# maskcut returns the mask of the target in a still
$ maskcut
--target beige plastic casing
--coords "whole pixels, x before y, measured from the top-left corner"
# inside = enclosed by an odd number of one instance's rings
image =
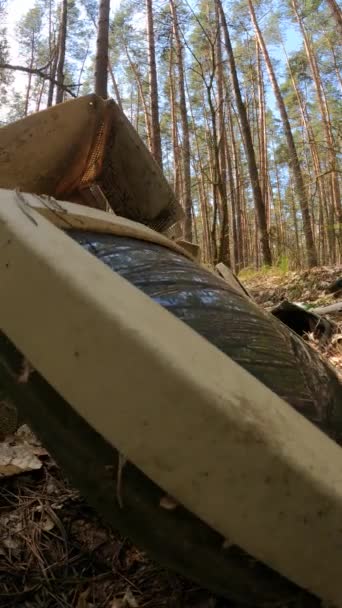
[[[0,324],[2,329],[37,369],[91,425],[157,484],[210,526],[260,560],[326,601],[342,607],[342,451],[339,447],[242,368],[82,248],[32,207],[32,197],[0,189]]]

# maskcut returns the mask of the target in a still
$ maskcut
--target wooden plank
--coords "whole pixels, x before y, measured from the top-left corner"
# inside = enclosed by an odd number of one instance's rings
[[[239,292],[242,295],[247,296],[252,299],[250,295],[237,278],[233,273],[224,263],[221,262],[216,265],[216,269],[218,273],[234,290]]]

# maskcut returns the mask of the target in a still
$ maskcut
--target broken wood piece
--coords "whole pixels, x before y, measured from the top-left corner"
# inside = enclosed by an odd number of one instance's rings
[[[215,267],[218,273],[234,290],[239,292],[243,295],[248,297],[248,298],[252,299],[251,295],[248,292],[245,287],[244,287],[236,276],[224,263],[220,262]]]
[[[201,251],[200,246],[196,244],[181,238],[176,238],[175,242],[186,251],[191,254],[191,255],[195,260],[199,261],[201,256]]]
[[[310,309],[310,312],[314,312],[319,315],[342,311],[342,301],[329,305]]]

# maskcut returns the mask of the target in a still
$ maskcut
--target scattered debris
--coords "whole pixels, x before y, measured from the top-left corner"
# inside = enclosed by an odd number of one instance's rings
[[[41,458],[48,455],[47,451],[41,446],[36,438],[30,431],[25,424],[14,436],[10,435],[0,442],[0,478],[7,477],[39,469],[43,466]]]
[[[317,328],[308,332],[305,337],[309,344],[330,362],[342,377],[342,353],[341,342],[338,337],[342,332],[342,302],[336,302],[331,291],[332,286],[339,283],[342,273],[342,266],[329,267],[325,266],[303,271],[283,273],[273,269],[269,271],[255,273],[243,271],[239,277],[261,307],[268,311],[274,313],[275,307],[288,306],[283,302],[288,301],[292,306],[299,306],[309,314],[318,315],[320,322]],[[333,327],[333,331],[328,339],[321,339],[323,329],[323,336],[327,337]]]
[[[96,514],[62,476],[60,470],[48,455],[40,461],[41,468],[0,479],[0,608],[16,606],[24,608],[68,606],[78,608],[130,608],[136,606],[143,608],[197,608],[197,597],[208,597],[207,592],[201,590],[194,584],[152,562],[147,555],[120,536],[100,520]],[[25,437],[31,437],[33,451],[43,449],[27,428],[22,427],[19,432]],[[19,441],[19,437],[15,436],[13,441]]]
[[[314,338],[321,344],[327,344],[337,330],[337,325],[333,322],[320,316],[313,310],[307,310],[299,305],[284,300],[270,311],[272,315],[279,319],[291,329],[303,338],[307,337],[311,332]]]
[[[328,293],[332,293],[335,294],[335,297],[340,296],[338,295],[342,294],[342,277],[339,277],[338,279],[328,286],[326,290]]]
[[[333,296],[327,292],[327,288],[336,280],[341,277],[342,271],[342,265],[337,266],[327,266],[319,267],[308,270],[298,271],[282,272],[277,269],[256,272],[245,270],[239,274],[239,279],[243,285],[247,288],[258,304],[265,308],[267,303],[270,308],[279,303],[284,299],[294,302],[301,301],[312,306],[323,306],[333,302],[334,300]]]

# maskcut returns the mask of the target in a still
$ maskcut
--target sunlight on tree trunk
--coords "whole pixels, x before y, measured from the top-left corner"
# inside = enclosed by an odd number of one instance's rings
[[[59,38],[58,49],[57,76],[57,82],[58,82],[56,94],[56,104],[63,102],[64,88],[63,89],[64,82],[64,69],[66,49],[67,31],[68,9],[68,0],[63,0]]]
[[[159,116],[159,107],[158,88],[156,64],[154,29],[152,0],[146,0],[147,20],[148,53],[149,65],[150,100],[151,114],[151,151],[152,155],[158,164],[162,167],[162,155],[161,138]]]
[[[97,44],[95,68],[95,93],[99,96],[105,99],[108,97],[108,49],[109,27],[110,0],[100,0],[97,35]]]
[[[281,117],[289,151],[290,159],[290,163],[293,173],[297,196],[300,202],[303,221],[303,226],[306,242],[306,248],[308,263],[310,267],[316,266],[318,262],[316,248],[314,243],[309,206],[300,164],[287,113],[279,85],[278,84],[269,54],[258,24],[252,1],[248,0],[248,4],[252,21],[258,41],[262,50],[272,86]]]

